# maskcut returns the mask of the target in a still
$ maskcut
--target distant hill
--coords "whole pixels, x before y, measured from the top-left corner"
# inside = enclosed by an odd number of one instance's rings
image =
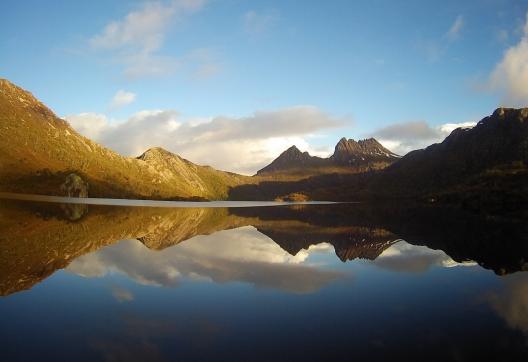
[[[296,146],[292,146],[282,153],[273,161],[267,166],[258,171],[257,175],[261,176],[272,175],[290,175],[294,174],[303,175],[314,175],[324,173],[356,173],[382,169],[397,161],[400,157],[384,147],[376,140],[372,138],[357,141],[350,139],[342,138],[335,147],[334,153],[329,158],[323,158],[315,156],[311,156],[308,152],[301,152]]]
[[[94,197],[176,199],[223,199],[227,197],[229,187],[250,182],[248,177],[215,170],[210,167],[200,166],[159,148],[149,150],[137,159],[125,157],[80,135],[65,121],[59,118],[31,94],[6,80],[0,79],[0,191],[49,194],[64,194],[64,184],[71,173],[79,175],[89,186],[88,195]]]

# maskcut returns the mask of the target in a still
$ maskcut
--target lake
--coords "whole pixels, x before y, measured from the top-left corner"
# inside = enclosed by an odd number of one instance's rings
[[[230,203],[170,205],[142,204],[110,201],[80,204],[58,200],[0,200],[0,332],[2,361],[70,360],[83,361],[318,361],[322,360],[397,361],[526,361],[528,355],[528,226],[520,221],[468,214],[458,210],[398,204],[260,204]]]

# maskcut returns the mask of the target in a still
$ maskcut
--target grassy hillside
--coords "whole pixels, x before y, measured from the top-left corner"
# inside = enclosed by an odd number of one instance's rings
[[[60,187],[68,174],[74,172],[81,176],[89,185],[89,196],[96,197],[174,199],[226,199],[230,187],[249,182],[250,178],[230,173],[215,170],[209,167],[199,166],[161,149],[150,150],[138,159],[124,157],[82,136],[29,93],[6,80],[0,80],[0,190],[4,191],[60,195]]]

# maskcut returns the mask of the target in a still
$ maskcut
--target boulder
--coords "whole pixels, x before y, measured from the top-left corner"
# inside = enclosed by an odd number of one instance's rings
[[[64,196],[85,198],[88,197],[88,193],[89,185],[78,175],[74,173],[70,173],[66,178],[64,182],[60,187],[60,191]]]

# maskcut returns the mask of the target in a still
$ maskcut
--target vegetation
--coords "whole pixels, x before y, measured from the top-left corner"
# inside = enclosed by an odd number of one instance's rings
[[[148,151],[138,159],[123,157],[109,149],[101,146],[80,135],[64,121],[60,119],[29,93],[5,80],[0,80],[0,180],[0,190],[4,191],[58,195],[62,194],[61,187],[69,174],[74,173],[78,175],[89,184],[89,195],[93,197],[169,199],[226,199],[230,187],[244,183],[252,182],[249,177],[218,171],[206,166],[199,166],[161,149],[153,149]]]

